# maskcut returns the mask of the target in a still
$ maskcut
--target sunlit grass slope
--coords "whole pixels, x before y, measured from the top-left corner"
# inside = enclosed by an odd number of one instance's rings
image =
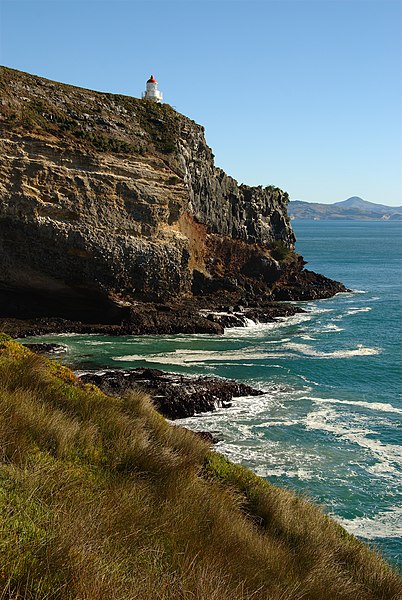
[[[347,533],[313,505],[271,485],[213,452],[193,433],[169,424],[155,412],[148,397],[140,392],[118,399],[106,396],[95,387],[81,384],[68,369],[34,355],[7,337],[0,336],[0,597],[39,599],[168,599],[228,600],[253,599],[371,600],[400,598],[400,579],[380,557]]]

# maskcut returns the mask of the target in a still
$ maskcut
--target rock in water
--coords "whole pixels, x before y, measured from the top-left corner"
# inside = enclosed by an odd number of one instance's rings
[[[214,377],[191,377],[178,374],[164,372],[156,369],[142,368],[137,368],[130,370],[119,370],[89,371],[77,374],[82,382],[96,384],[106,393],[119,396],[126,391],[135,388],[140,388],[151,394],[156,409],[164,416],[170,419],[175,419],[189,417],[197,413],[214,411],[218,406],[229,406],[233,397],[262,395],[263,392],[244,384],[231,380],[227,380]]]
[[[67,351],[67,347],[63,344],[49,343],[27,343],[23,346],[34,352],[38,354],[53,355],[57,355],[65,353]]]

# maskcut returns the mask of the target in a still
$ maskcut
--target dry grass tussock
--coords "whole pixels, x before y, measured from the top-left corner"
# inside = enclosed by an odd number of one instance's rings
[[[69,371],[45,359],[34,356],[10,340],[0,337],[0,599],[151,600],[396,600],[402,597],[401,580],[381,558],[329,519],[315,506],[271,485],[209,450],[208,446],[191,432],[170,425],[155,412],[147,395],[135,392],[122,399],[109,398],[94,387],[81,385]]]

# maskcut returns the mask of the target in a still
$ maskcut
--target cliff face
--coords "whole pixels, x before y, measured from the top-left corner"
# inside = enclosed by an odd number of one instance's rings
[[[170,107],[128,97],[95,92],[53,82],[2,67],[0,79],[1,98],[0,137],[0,308],[1,314],[46,315],[50,314],[72,318],[88,318],[115,321],[126,300],[164,301],[219,289],[261,287],[268,293],[291,272],[300,271],[303,263],[291,253],[295,239],[287,215],[288,195],[277,188],[250,187],[239,184],[214,165],[213,155],[204,138],[203,128]]]

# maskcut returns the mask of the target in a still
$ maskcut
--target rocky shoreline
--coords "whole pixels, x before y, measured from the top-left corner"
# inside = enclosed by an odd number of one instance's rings
[[[99,334],[117,336],[124,335],[192,333],[222,334],[226,328],[247,326],[251,323],[268,323],[306,312],[298,306],[281,302],[255,302],[250,306],[219,304],[224,298],[218,294],[213,299],[209,297],[200,298],[197,303],[192,302],[177,304],[136,304],[135,308],[137,317],[136,321],[122,323],[121,325],[105,324],[88,324],[53,318],[31,319],[33,320],[0,319],[0,330],[14,337],[25,337],[58,333]],[[107,394],[119,396],[132,389],[141,389],[149,393],[152,398],[156,409],[165,417],[172,420],[189,417],[201,413],[214,411],[218,407],[230,407],[233,398],[244,396],[256,396],[265,393],[242,383],[214,377],[204,377],[186,376],[150,368],[118,369],[90,369],[83,371],[83,365],[75,365],[76,372],[81,382],[95,384]],[[66,349],[61,343],[25,343],[24,345],[34,352],[50,356],[62,354]],[[210,432],[202,432],[203,436],[213,444],[218,439]]]
[[[215,411],[219,407],[229,408],[233,398],[245,396],[261,396],[264,392],[245,384],[232,380],[217,377],[197,376],[189,376],[148,368],[135,368],[133,369],[92,369],[74,371],[81,382],[95,385],[107,394],[119,397],[131,390],[140,389],[150,394],[156,410],[166,418],[173,420],[189,417],[202,413]],[[52,343],[25,343],[24,346],[37,354],[57,357],[67,351],[67,347],[62,344]],[[209,443],[214,444],[219,441],[218,432],[198,431],[197,434]]]
[[[166,372],[158,369],[148,368],[118,369],[82,369],[82,365],[78,365],[78,370],[74,371],[82,383],[95,385],[107,394],[119,397],[131,390],[140,389],[150,394],[157,411],[165,417],[171,420],[189,417],[206,412],[212,412],[219,407],[229,408],[233,398],[245,396],[261,396],[264,392],[245,384],[233,380],[216,377],[204,376],[190,376],[177,373]],[[51,343],[27,343],[23,345],[34,353],[50,356],[58,356],[67,351],[67,347],[61,344]],[[214,435],[210,432],[201,432],[204,437],[213,442],[217,441]]]
[[[83,371],[81,365],[76,365],[76,373],[82,382],[94,384],[108,394],[119,396],[132,389],[141,389],[150,394],[156,409],[165,417],[172,420],[194,416],[196,414],[214,411],[218,407],[230,407],[232,399],[243,396],[258,396],[265,392],[239,382],[215,377],[195,377],[148,368],[122,369],[91,369]],[[201,323],[207,322],[210,330],[196,328],[194,332],[223,333],[224,328],[248,326],[251,320],[266,323],[305,312],[301,307],[283,303],[266,303],[257,307],[229,306],[218,306],[216,311],[198,308],[198,317]],[[31,335],[42,335],[46,333],[63,333],[67,331],[85,334],[123,335],[132,334],[133,330],[125,325],[120,326],[112,325],[74,323],[59,319],[39,319],[26,321],[16,320],[0,320],[0,328],[15,337],[27,337]],[[148,308],[147,316],[151,311],[159,316],[159,320],[153,322],[154,333],[164,333],[168,322],[181,332],[187,317],[187,328],[191,329],[196,321],[196,315],[186,312],[185,307],[164,306],[162,310],[154,305]],[[30,342],[23,344],[35,353],[52,356],[61,354],[67,350],[63,344],[52,343]],[[211,443],[217,443],[217,437],[210,432],[199,433]],[[149,332],[150,328],[141,329],[137,327],[134,331],[143,333]]]
[[[246,306],[234,303],[240,298],[234,294],[230,297],[218,293],[213,296],[206,296],[180,303],[171,304],[137,303],[131,307],[131,319],[120,324],[85,323],[57,318],[38,318],[29,320],[15,319],[0,319],[0,330],[13,337],[25,338],[31,336],[61,333],[100,334],[111,336],[131,335],[193,333],[222,334],[226,328],[245,327],[252,323],[268,323],[306,312],[301,307],[283,302],[245,301]],[[147,368],[90,370],[82,371],[83,365],[74,365],[81,382],[95,384],[108,394],[118,396],[138,387],[150,394],[157,410],[164,416],[172,420],[189,417],[199,413],[214,411],[218,407],[229,407],[232,399],[236,397],[260,395],[264,392],[238,382],[212,377],[194,377]],[[61,354],[66,350],[61,343],[25,343],[26,347],[39,354],[56,355]],[[216,438],[209,432],[203,432],[210,442],[217,442]],[[338,291],[346,291],[340,283]]]
[[[131,308],[130,319],[117,324],[91,323],[86,323],[51,317],[28,319],[0,318],[0,331],[16,338],[23,338],[31,336],[67,333],[92,334],[100,334],[113,336],[132,335],[151,335],[188,333],[223,334],[226,327],[244,327],[251,321],[265,323],[304,312],[302,308],[291,304],[281,303],[262,303],[249,307],[220,304],[217,300],[208,303],[213,308],[205,308],[208,304],[205,298],[202,302],[175,303],[167,304],[138,303]]]
[[[107,394],[119,396],[132,389],[142,389],[151,395],[156,409],[165,417],[172,420],[194,416],[195,414],[214,411],[218,407],[230,407],[231,400],[236,397],[261,395],[265,392],[236,381],[214,377],[194,377],[147,368],[137,368],[128,370],[121,369],[88,371],[76,373],[82,382],[94,384]]]

